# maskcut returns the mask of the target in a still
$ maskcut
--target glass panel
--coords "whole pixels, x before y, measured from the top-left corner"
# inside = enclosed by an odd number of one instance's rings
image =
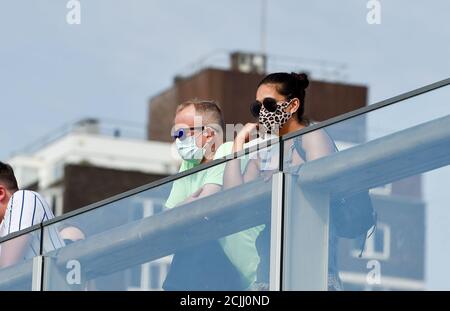
[[[372,290],[424,290],[433,289],[444,290],[450,288],[448,262],[450,249],[446,238],[450,233],[447,221],[450,217],[446,204],[450,199],[449,192],[444,188],[450,180],[450,109],[446,102],[450,96],[450,87],[445,87],[413,98],[286,141],[284,148],[284,169],[286,173],[285,252],[285,289]],[[338,147],[334,150],[333,141]]]
[[[44,227],[44,235],[49,235],[52,229],[65,241],[65,246],[55,251],[45,252],[46,260],[45,290],[231,290],[264,289],[269,287],[270,230],[272,175],[278,171],[279,149],[277,145],[258,152],[214,166],[185,177],[142,192],[48,226]]]
[[[423,185],[423,175],[417,175],[369,190],[373,205],[378,215],[377,226],[369,231],[368,238],[364,240],[364,236],[354,239],[340,239],[338,251],[339,273],[345,290],[425,290],[425,284],[425,212],[426,206],[421,189]]]
[[[413,176],[370,190],[374,206],[378,214],[377,228],[371,236],[367,239],[364,252],[360,258],[361,244],[356,241],[342,240],[339,250],[340,274],[346,290],[450,290],[448,261],[450,257],[450,245],[446,237],[450,234],[448,223],[450,219],[450,212],[447,207],[450,197],[446,186],[450,178],[450,165],[422,174]]]
[[[39,255],[40,241],[40,233],[38,228],[38,230],[25,234],[3,242],[0,245],[0,291],[32,291],[32,265],[33,257]]]
[[[329,126],[326,129],[327,134],[331,136],[339,148],[341,150],[380,138],[385,136],[450,114],[450,106],[446,103],[450,97],[450,87],[446,86],[388,106]]]

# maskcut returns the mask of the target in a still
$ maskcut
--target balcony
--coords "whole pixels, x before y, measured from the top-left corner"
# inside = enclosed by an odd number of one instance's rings
[[[255,289],[257,284],[266,284],[269,290],[333,290],[330,284],[339,283],[338,290],[450,290],[448,262],[450,258],[449,226],[450,212],[447,207],[450,197],[447,184],[450,180],[450,106],[446,103],[450,97],[450,78],[388,100],[312,126],[303,130],[270,142],[264,147],[257,147],[167,178],[56,218],[2,239],[0,245],[23,243],[30,247],[21,260],[0,270],[0,290],[161,290],[175,254],[198,257],[184,263],[177,276],[171,278],[171,286],[177,288],[177,279],[194,277],[200,265],[209,265],[219,276],[225,263],[205,250],[207,245],[216,245],[223,251],[237,272],[237,281],[214,280],[212,273],[204,279],[197,275],[196,284],[213,284],[207,289]],[[173,185],[213,172],[224,171],[234,162],[244,170],[247,162],[260,160],[259,174],[240,185],[171,209],[165,207]],[[368,190],[377,217],[377,224],[367,235],[350,239],[335,235],[330,203]],[[325,157],[294,166],[290,160],[290,150],[294,143],[314,134],[329,135],[333,140],[338,132],[339,139],[335,139],[340,150]],[[369,121],[368,133],[362,142],[341,145],[343,125],[351,138],[355,136],[349,129],[359,130],[362,119]],[[64,240],[64,247],[56,247],[55,239]],[[333,281],[332,276],[338,277],[342,282]]]

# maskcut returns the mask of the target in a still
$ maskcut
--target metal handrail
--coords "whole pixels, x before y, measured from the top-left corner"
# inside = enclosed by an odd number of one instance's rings
[[[302,187],[313,188],[319,190],[325,190],[329,193],[336,195],[345,195],[387,184],[397,180],[423,173],[450,164],[450,115],[427,122],[339,152],[307,163],[298,171],[301,176],[298,181]]]

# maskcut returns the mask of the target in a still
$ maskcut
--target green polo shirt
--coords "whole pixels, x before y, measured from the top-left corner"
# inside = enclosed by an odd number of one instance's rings
[[[229,259],[241,274],[243,278],[244,286],[248,287],[256,281],[257,268],[260,260],[256,247],[256,240],[260,232],[264,229],[264,225],[261,225],[218,239],[225,253]],[[196,191],[207,184],[216,184],[222,187],[223,181],[223,176],[226,164],[220,164],[206,170],[201,171],[175,181],[165,205],[168,208],[172,208],[181,203]],[[229,155],[232,151],[233,142],[226,142],[219,147],[215,154],[214,159],[219,159]],[[198,165],[187,161],[183,161],[179,171],[182,172],[191,169]],[[248,161],[241,160],[241,170],[244,171]]]

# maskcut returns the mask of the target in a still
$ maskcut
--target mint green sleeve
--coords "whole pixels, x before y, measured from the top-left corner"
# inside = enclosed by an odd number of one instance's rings
[[[186,184],[184,179],[178,179],[173,182],[171,191],[170,192],[169,196],[165,203],[165,207],[168,208],[173,208],[185,199],[187,195],[186,194]],[[183,162],[180,167],[179,172],[183,172],[187,169],[186,164],[187,163],[183,161]]]
[[[223,185],[223,177],[226,164],[219,164],[208,169],[203,185],[208,184],[215,184],[221,186]],[[230,154],[232,149],[233,144],[230,142],[226,142],[221,145],[217,150],[214,157],[214,160],[223,158]]]
[[[221,186],[223,185],[223,179],[225,167],[225,164],[220,164],[213,167],[209,168],[205,178],[204,185],[209,184],[215,184]]]
[[[173,183],[171,191],[169,196],[167,200],[166,199],[165,207],[170,209],[174,207],[184,200],[186,196],[185,193],[184,185],[178,180]]]

